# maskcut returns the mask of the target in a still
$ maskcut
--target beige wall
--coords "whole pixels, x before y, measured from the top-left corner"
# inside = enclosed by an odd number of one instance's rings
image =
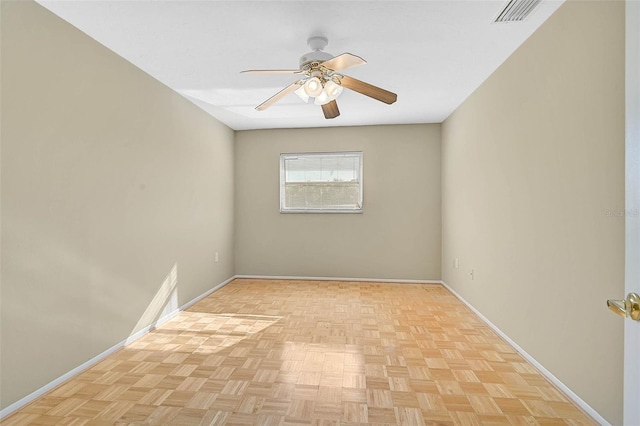
[[[253,131],[236,132],[236,273],[260,275],[403,279],[440,279],[440,124],[420,125]],[[306,152],[363,151],[364,214],[279,214],[279,153]]]
[[[156,318],[165,300],[147,310],[171,269],[177,264],[177,305],[183,304],[233,275],[233,132],[172,91],[33,2],[2,2],[2,130],[2,227],[1,406],[5,407],[124,339]],[[220,253],[220,263],[213,263],[215,251]]]
[[[607,212],[624,210],[624,6],[623,2],[567,2],[443,123],[443,279],[538,361],[613,424],[622,423],[622,321],[606,309],[605,299],[623,295],[624,217],[610,217]],[[453,258],[459,258],[460,269],[453,269]],[[469,272],[472,268],[476,275],[472,281]]]

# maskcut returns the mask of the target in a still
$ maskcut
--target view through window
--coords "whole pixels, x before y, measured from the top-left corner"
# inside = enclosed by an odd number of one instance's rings
[[[280,154],[280,211],[295,213],[362,213],[362,152],[332,152],[330,153],[314,153]]]

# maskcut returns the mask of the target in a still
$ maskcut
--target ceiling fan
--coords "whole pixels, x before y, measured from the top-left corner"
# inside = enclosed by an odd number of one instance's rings
[[[293,91],[305,102],[309,102],[309,98],[314,98],[314,104],[321,105],[326,119],[331,119],[340,115],[336,100],[345,87],[352,90],[387,104],[393,104],[397,99],[397,94],[339,73],[338,71],[366,64],[365,60],[358,56],[348,53],[344,53],[335,57],[323,51],[328,43],[327,37],[315,36],[308,39],[307,42],[312,51],[300,57],[300,66],[298,70],[246,70],[241,73],[264,74],[298,74],[302,78],[288,86],[255,108],[260,111],[269,107]]]

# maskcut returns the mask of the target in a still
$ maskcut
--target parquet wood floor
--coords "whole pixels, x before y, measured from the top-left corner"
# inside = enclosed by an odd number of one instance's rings
[[[147,424],[196,425],[394,425],[595,424],[454,296],[440,285],[394,284],[346,282],[249,280],[235,280],[163,325],[5,419],[2,425],[136,425]]]

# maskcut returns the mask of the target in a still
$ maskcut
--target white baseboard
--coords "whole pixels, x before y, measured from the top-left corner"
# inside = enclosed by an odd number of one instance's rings
[[[186,303],[177,309],[159,318],[151,324],[145,327],[94,357],[57,378],[28,395],[1,410],[0,411],[0,420],[1,420],[48,392],[62,384],[74,376],[88,369],[118,350],[140,338],[158,326],[168,321],[178,315],[181,311],[185,310],[208,295],[221,288],[237,277],[233,276],[209,290],[201,295]]]
[[[298,280],[321,281],[336,281],[359,282],[369,282],[392,283],[426,284],[442,284],[442,281],[438,280],[422,280],[400,279],[387,279],[365,278],[355,278],[333,277],[318,277],[296,276],[279,276],[257,275],[237,275],[233,278],[244,279],[261,279],[284,280]]]
[[[530,363],[543,375],[557,387],[561,390],[577,405],[597,422],[604,426],[610,426],[610,423],[569,388],[529,354],[507,335],[481,313],[454,290],[443,281],[442,284],[447,289],[470,309],[503,339],[510,345],[525,359]]]
[[[206,292],[201,295],[182,305],[179,309],[179,311],[183,311],[187,309],[193,305],[226,285],[235,279],[236,279],[236,276],[232,276],[223,282],[215,286]]]

